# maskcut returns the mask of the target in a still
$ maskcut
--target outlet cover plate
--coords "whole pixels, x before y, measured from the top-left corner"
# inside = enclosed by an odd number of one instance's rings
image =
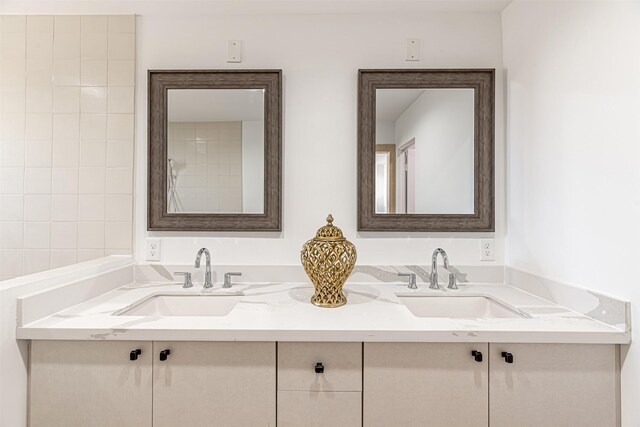
[[[495,261],[495,240],[491,239],[482,239],[481,242],[481,246],[480,261]]]
[[[146,243],[146,261],[160,261],[161,257],[161,241],[158,239],[148,239]]]

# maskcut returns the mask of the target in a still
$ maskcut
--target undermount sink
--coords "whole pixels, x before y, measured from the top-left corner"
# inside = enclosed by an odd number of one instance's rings
[[[227,316],[239,301],[242,296],[234,295],[156,295],[143,300],[130,307],[115,313],[116,315],[135,316]]]
[[[482,296],[468,296],[464,295],[452,296],[421,295],[419,296],[398,296],[401,302],[417,317],[440,318],[524,318],[528,316],[513,309],[488,297]]]

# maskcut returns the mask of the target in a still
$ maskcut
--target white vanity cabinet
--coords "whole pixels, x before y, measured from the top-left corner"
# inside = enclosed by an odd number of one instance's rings
[[[422,427],[429,426],[440,427],[445,426],[486,427],[488,423],[488,405],[489,381],[488,344],[482,343],[364,343],[364,405],[363,410],[365,427]]]
[[[30,360],[30,383],[29,426],[34,427],[58,427],[81,426],[104,427],[152,427],[152,342],[80,341],[32,341]]]
[[[557,344],[491,344],[489,357],[490,369],[490,427],[545,427],[568,426],[593,427],[613,427],[617,425],[617,396],[618,390],[616,345]]]
[[[618,425],[619,372],[617,347],[613,345],[560,344],[416,343],[196,342],[70,341],[35,341],[31,343],[30,374],[30,427],[57,427],[80,426],[105,427],[173,427],[177,426],[272,427],[279,427],[443,427],[555,427],[559,426],[614,427]]]
[[[363,427],[398,426],[434,426],[547,427],[570,426],[593,427],[616,427],[618,423],[617,397],[619,388],[616,345],[558,344],[397,343],[364,343]],[[471,351],[480,351],[484,357],[478,362]]]
[[[272,342],[154,342],[153,363],[153,427],[174,427],[179,426],[272,427],[276,426],[276,344]]]
[[[79,426],[106,427],[220,426],[231,427],[261,426],[272,427],[276,426],[276,344],[272,342],[148,342],[139,343],[124,341],[31,341],[30,396],[30,427],[62,427]],[[165,354],[160,361],[160,352],[167,350]]]
[[[331,343],[279,342],[278,347],[278,427],[362,427],[362,343]]]

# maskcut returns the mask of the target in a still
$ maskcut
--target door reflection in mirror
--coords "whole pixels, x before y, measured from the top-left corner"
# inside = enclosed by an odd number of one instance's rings
[[[396,188],[395,184],[396,174],[396,146],[391,144],[378,144],[376,147],[376,176],[375,181],[376,195],[376,213],[394,213],[396,204]]]
[[[376,213],[439,214],[474,214],[474,90],[470,88],[422,88],[400,89],[376,89],[376,178],[375,183]],[[382,146],[393,148],[386,150],[398,166],[393,174],[389,174],[389,160],[385,160],[380,150]],[[389,195],[391,186],[397,196],[392,201]]]
[[[416,213],[415,208],[415,139],[412,139],[406,143],[401,145],[398,149],[399,154],[401,158],[402,169],[400,177],[400,199],[399,203],[401,208],[398,211],[398,213]]]
[[[264,89],[170,89],[168,93],[167,142],[167,213],[264,213]]]

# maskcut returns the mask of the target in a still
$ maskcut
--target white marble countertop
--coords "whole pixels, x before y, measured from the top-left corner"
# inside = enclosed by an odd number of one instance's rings
[[[331,309],[315,307],[309,301],[314,289],[306,283],[255,283],[235,285],[231,291],[244,293],[237,304],[227,316],[131,316],[115,314],[145,298],[159,294],[200,294],[204,292],[199,284],[184,290],[179,283],[132,283],[18,328],[17,337],[21,339],[52,340],[89,340],[252,341],[339,341],[392,342],[484,342],[621,344],[630,342],[630,333],[590,318],[511,286],[502,284],[463,284],[459,290],[431,291],[423,283],[418,290],[409,290],[405,283],[369,283],[347,284],[344,289],[348,299],[346,306]],[[434,292],[452,294],[476,294],[489,296],[531,316],[527,318],[432,318],[417,317],[399,301],[397,294],[422,294]],[[217,285],[209,293],[228,293]]]

